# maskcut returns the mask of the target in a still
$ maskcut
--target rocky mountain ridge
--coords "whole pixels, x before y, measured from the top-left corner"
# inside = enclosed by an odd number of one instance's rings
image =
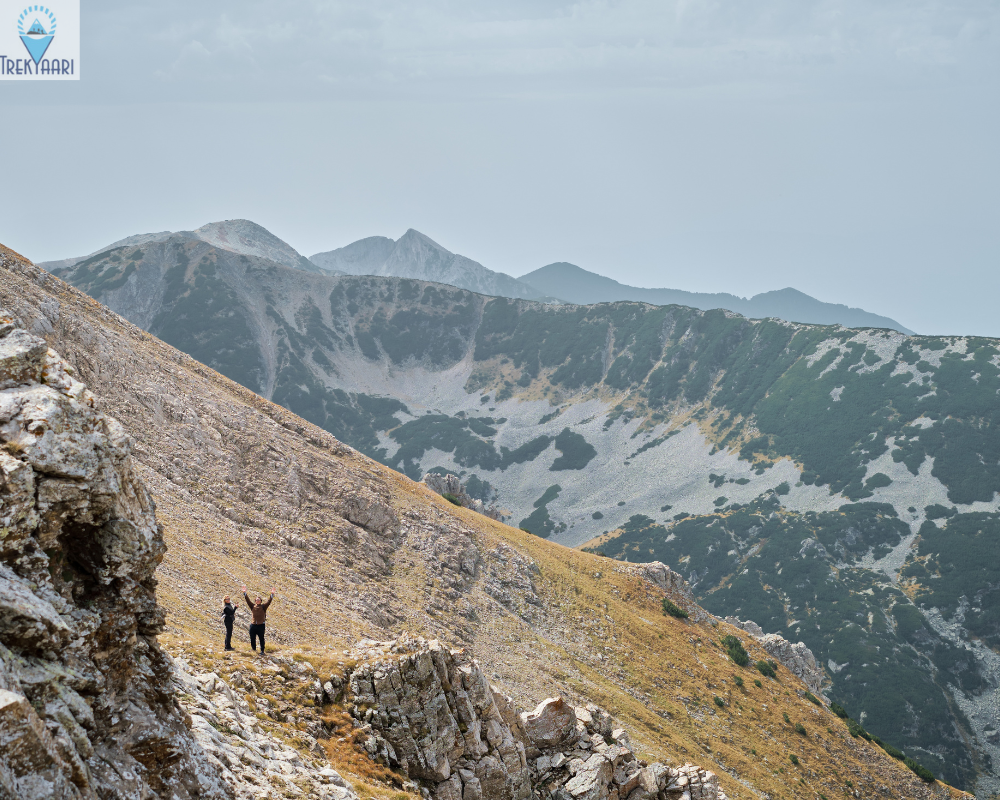
[[[83,262],[124,248],[173,241],[202,241],[223,251],[267,260],[289,267],[330,274],[393,276],[440,283],[486,295],[562,303],[587,304],[628,300],[659,305],[683,305],[704,310],[722,308],[752,318],[774,317],[790,321],[851,327],[883,327],[913,334],[893,319],[843,305],[822,302],[792,288],[766,292],[747,299],[726,293],[703,293],[666,289],[632,287],[565,262],[554,263],[516,278],[489,269],[467,257],[453,253],[417,230],[409,229],[397,240],[382,236],[367,237],[340,248],[304,258],[295,249],[259,225],[248,220],[237,219],[210,223],[191,231],[138,234],[121,239],[86,256],[41,263],[49,271],[67,270]]]
[[[173,240],[180,242],[200,241],[223,250],[240,255],[264,259],[284,266],[312,271],[317,271],[315,266],[288,244],[258,224],[243,218],[209,223],[191,231],[168,231],[133,235],[112,243],[86,256],[69,258],[45,263],[43,267],[49,270],[66,269],[103,255],[110,256],[121,249],[161,243]]]
[[[927,786],[875,745],[854,740],[836,716],[806,700],[802,684],[783,667],[759,685],[752,685],[753,671],[733,664],[719,643],[723,634],[743,632],[694,612],[684,621],[660,613],[666,590],[628,566],[557,546],[443,501],[430,491],[367,459],[318,428],[238,386],[159,341],[11,253],[0,250],[0,305],[12,310],[27,329],[57,345],[96,392],[96,403],[122,420],[134,442],[135,467],[154,495],[168,550],[158,574],[160,600],[170,611],[165,641],[182,650],[222,648],[215,606],[224,587],[278,579],[279,595],[268,616],[269,649],[307,645],[333,654],[370,633],[380,638],[416,629],[473,649],[490,680],[524,707],[557,692],[579,706],[597,700],[630,730],[639,750],[667,753],[678,762],[694,761],[715,772],[729,797],[786,796],[787,770],[812,791],[834,793],[846,778],[861,792],[925,798],[948,792],[940,785]],[[230,682],[240,654],[213,656]],[[287,718],[282,697],[269,698],[271,718]],[[752,660],[769,657],[750,636],[744,642]],[[689,601],[675,592],[672,603],[685,606]]]
[[[563,301],[582,305],[626,300],[661,305],[681,305],[706,310],[723,308],[750,318],[779,318],[787,321],[861,328],[869,327],[893,329],[905,334],[915,333],[890,318],[840,304],[822,302],[790,287],[766,292],[745,298],[726,293],[704,293],[661,288],[632,287],[565,262],[557,262],[520,276],[518,280],[541,292],[559,297]]]
[[[312,263],[328,271],[345,274],[402,277],[445,284],[486,295],[543,300],[544,294],[508,275],[490,270],[469,258],[452,253],[420,232],[410,229],[396,241],[385,237],[368,237],[336,250],[315,254],[309,258]]]

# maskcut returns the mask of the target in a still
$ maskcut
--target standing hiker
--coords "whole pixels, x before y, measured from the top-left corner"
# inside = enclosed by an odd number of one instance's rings
[[[226,628],[225,647],[225,651],[231,651],[235,649],[231,645],[232,632],[237,608],[231,601],[230,595],[224,596],[224,607],[221,614]]]
[[[270,596],[267,602],[263,602],[261,597],[257,596],[254,602],[250,601],[245,584],[242,588],[244,597],[252,613],[252,623],[249,628],[251,647],[256,652],[256,641],[259,636],[261,649],[259,651],[263,654],[265,650],[265,624],[267,608],[273,600],[274,596],[274,589],[272,588]]]

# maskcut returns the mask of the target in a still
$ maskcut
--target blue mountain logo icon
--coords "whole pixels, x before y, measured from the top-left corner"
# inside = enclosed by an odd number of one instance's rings
[[[18,32],[21,40],[35,64],[38,65],[51,43],[56,31],[56,18],[54,12],[42,6],[34,5],[22,11],[18,18]],[[29,18],[34,18],[29,27],[25,30],[25,24]],[[48,29],[46,32],[45,23],[41,20],[47,20]]]

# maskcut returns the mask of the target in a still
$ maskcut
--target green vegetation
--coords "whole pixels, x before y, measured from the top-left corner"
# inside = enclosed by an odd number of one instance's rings
[[[750,660],[749,655],[740,639],[733,635],[727,635],[722,638],[721,643],[730,659],[739,666],[744,667],[748,665]]]
[[[801,735],[806,736],[807,732],[805,728],[801,723],[797,722],[794,726],[795,732]]]
[[[725,701],[721,698],[715,695],[714,700],[715,705],[721,708],[725,708]]]
[[[546,539],[554,532],[559,532],[565,528],[564,524],[557,525],[549,516],[546,505],[557,498],[562,489],[556,484],[549,487],[533,505],[535,510],[518,524],[521,529]]]
[[[443,498],[454,505],[458,506],[462,505],[461,501],[458,497],[450,493],[446,492],[442,494]]]
[[[777,679],[777,675],[774,667],[771,662],[763,660],[758,660],[754,666],[761,674],[768,678]]]
[[[890,505],[866,502],[842,505],[837,511],[797,513],[782,510],[778,496],[768,493],[737,511],[682,518],[663,525],[644,515],[632,515],[619,534],[596,549],[602,554],[629,561],[654,560],[683,565],[700,603],[712,613],[755,620],[765,631],[780,633],[793,641],[803,640],[821,662],[849,666],[830,673],[838,700],[830,709],[845,714],[840,702],[865,713],[866,728],[902,748],[942,753],[926,765],[952,783],[968,782],[974,768],[959,731],[968,725],[943,691],[948,682],[972,693],[986,686],[971,652],[947,642],[926,625],[918,607],[885,575],[849,565],[869,553],[881,558],[910,532]],[[915,555],[903,569],[903,579],[919,580],[917,600],[953,615],[963,594],[976,602],[965,609],[966,625],[989,643],[1000,641],[1000,589],[1000,577],[989,543],[1000,538],[1000,515],[955,515],[923,526]],[[954,573],[945,568],[944,555],[955,565]]]
[[[664,597],[662,600],[662,610],[664,615],[668,615],[680,619],[684,619],[689,617],[689,613],[668,598]]]
[[[903,757],[904,764],[923,780],[928,783],[933,783],[936,779],[934,774],[928,769],[924,767],[909,757]]]
[[[572,431],[568,428],[564,428],[555,438],[555,447],[562,453],[556,459],[550,468],[551,471],[569,470],[579,470],[584,469],[597,453],[596,449],[585,440],[583,436]]]

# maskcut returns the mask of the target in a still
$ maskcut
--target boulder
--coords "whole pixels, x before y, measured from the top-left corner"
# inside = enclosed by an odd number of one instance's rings
[[[529,742],[540,749],[554,748],[566,743],[576,736],[577,717],[575,709],[565,702],[562,697],[547,698],[532,711],[521,713],[521,723]]]

